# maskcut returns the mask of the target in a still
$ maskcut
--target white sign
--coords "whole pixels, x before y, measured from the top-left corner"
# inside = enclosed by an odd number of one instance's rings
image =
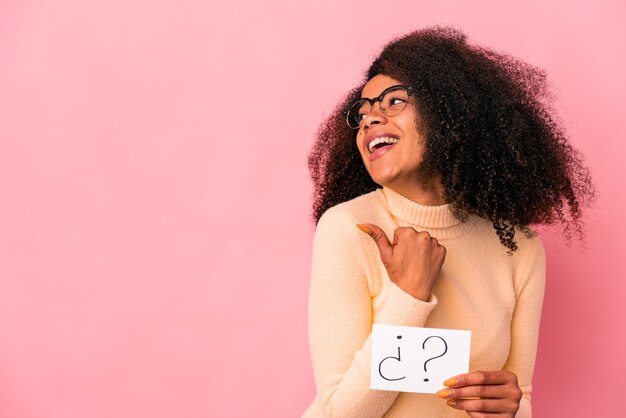
[[[434,393],[444,388],[443,382],[447,379],[459,374],[467,373],[469,369],[469,363],[471,331],[373,324],[372,336],[371,389],[407,392],[428,393]]]

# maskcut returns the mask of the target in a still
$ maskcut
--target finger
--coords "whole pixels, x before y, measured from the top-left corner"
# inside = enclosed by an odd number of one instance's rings
[[[436,393],[437,396],[441,398],[453,398],[457,399],[468,398],[496,399],[511,398],[518,398],[517,387],[510,385],[475,385],[473,386],[469,386],[454,388],[443,389]]]
[[[518,403],[512,400],[506,399],[473,399],[469,400],[465,399],[450,399],[446,402],[451,408],[472,412],[497,413],[516,412],[518,408]]]
[[[399,233],[398,235],[399,228],[397,228],[394,230],[393,237],[392,246],[394,247],[398,244],[399,240]]]
[[[445,260],[447,254],[447,250],[445,246],[439,245],[439,247],[437,247],[437,266],[440,270]]]
[[[510,414],[496,413],[476,412],[467,412],[466,410],[467,415],[472,418],[508,418],[512,416]]]
[[[367,234],[373,239],[377,246],[379,250],[382,262],[386,265],[393,253],[393,247],[387,236],[383,230],[375,224],[357,224],[357,227]]]
[[[509,383],[513,383],[517,384],[517,377],[514,373],[507,371],[479,371],[470,373],[458,375],[444,381],[444,386],[454,387],[458,387],[476,385],[501,385]]]

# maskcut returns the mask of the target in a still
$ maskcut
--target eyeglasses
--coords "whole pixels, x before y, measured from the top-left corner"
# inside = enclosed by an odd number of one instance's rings
[[[398,114],[404,110],[413,91],[411,87],[399,85],[395,85],[386,89],[377,97],[372,99],[366,98],[362,98],[352,103],[345,113],[347,124],[352,129],[359,129],[363,120],[370,114],[374,103],[379,102],[380,111],[386,116],[393,116]]]

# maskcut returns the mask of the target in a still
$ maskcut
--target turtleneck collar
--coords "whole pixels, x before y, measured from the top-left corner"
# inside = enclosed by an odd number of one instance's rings
[[[432,235],[440,239],[454,238],[463,235],[473,227],[472,216],[463,223],[453,215],[449,205],[431,206],[423,205],[413,201],[388,188],[377,189],[377,192],[383,201],[397,226],[411,226],[418,230],[426,230]]]

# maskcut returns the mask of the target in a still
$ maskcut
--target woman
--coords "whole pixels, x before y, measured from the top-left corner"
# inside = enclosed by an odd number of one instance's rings
[[[309,162],[315,188],[314,217],[318,221],[314,244],[309,307],[309,333],[317,395],[303,417],[531,417],[530,395],[544,287],[545,265],[543,246],[528,226],[561,222],[565,235],[581,235],[581,205],[594,197],[589,174],[552,115],[543,72],[509,56],[468,44],[465,35],[451,28],[432,28],[412,33],[389,43],[370,67],[363,83],[352,91],[320,128]],[[436,395],[369,390],[372,323],[472,330],[470,373],[449,377]]]

